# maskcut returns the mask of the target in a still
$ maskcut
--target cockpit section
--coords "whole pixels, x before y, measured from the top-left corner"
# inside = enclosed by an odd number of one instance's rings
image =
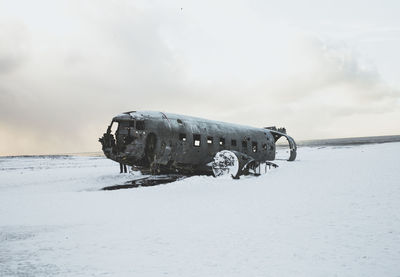
[[[132,145],[135,140],[142,138],[145,133],[145,121],[142,119],[137,119],[128,114],[122,114],[113,118],[113,119],[107,129],[107,130],[99,140],[102,145],[102,149],[106,156],[114,160],[118,160],[118,155],[123,154],[126,150],[133,151],[133,145]]]

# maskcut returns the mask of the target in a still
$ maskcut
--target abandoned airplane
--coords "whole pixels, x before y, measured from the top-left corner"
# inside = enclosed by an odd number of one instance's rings
[[[108,127],[107,131],[99,140],[102,145],[102,149],[106,157],[120,163],[121,168],[128,166],[141,171],[146,174],[156,175],[163,174],[180,174],[186,176],[204,174],[217,176],[228,175],[238,179],[240,175],[259,174],[261,165],[266,166],[277,166],[270,161],[275,160],[276,146],[276,141],[283,136],[288,140],[290,151],[289,161],[295,161],[297,148],[295,141],[287,135],[285,129],[272,127],[258,128],[180,115],[149,111],[131,111],[115,116]]]

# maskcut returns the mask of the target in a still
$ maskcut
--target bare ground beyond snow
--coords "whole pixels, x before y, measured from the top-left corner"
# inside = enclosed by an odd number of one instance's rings
[[[100,157],[36,157],[0,158],[0,276],[250,276],[400,276],[400,142],[350,147],[299,148],[297,161],[291,163],[278,160],[280,167],[263,176],[235,180],[198,176],[165,185],[114,191],[99,191],[104,186],[122,184],[133,176],[118,174],[118,164]]]

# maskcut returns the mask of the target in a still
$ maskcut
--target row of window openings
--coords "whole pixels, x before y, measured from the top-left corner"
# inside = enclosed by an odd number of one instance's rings
[[[129,122],[129,127],[131,128],[135,128],[135,122],[136,122],[136,129],[139,130],[145,130],[145,122],[140,120],[141,121],[137,120],[135,121],[130,121]]]
[[[193,134],[193,146],[198,147],[200,147],[201,143],[201,135],[197,134]],[[258,148],[257,147],[257,142],[252,141],[252,152],[257,152]],[[187,141],[186,134],[180,133],[179,136],[179,140],[183,141]],[[220,146],[224,146],[225,144],[225,138],[220,138],[219,140],[219,144]],[[209,136],[207,138],[207,144],[213,144],[213,137]],[[237,146],[237,141],[233,139],[231,141],[231,146]],[[243,140],[242,142],[242,146],[243,148],[247,148],[247,141]],[[263,149],[266,150],[267,148],[267,144],[263,144]]]

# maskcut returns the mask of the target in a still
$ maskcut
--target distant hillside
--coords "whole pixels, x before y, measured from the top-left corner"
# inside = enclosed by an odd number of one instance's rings
[[[363,137],[345,138],[325,139],[309,140],[299,141],[296,143],[300,146],[343,146],[348,145],[371,144],[381,143],[396,142],[400,142],[400,135],[394,135],[390,136],[379,136]]]

